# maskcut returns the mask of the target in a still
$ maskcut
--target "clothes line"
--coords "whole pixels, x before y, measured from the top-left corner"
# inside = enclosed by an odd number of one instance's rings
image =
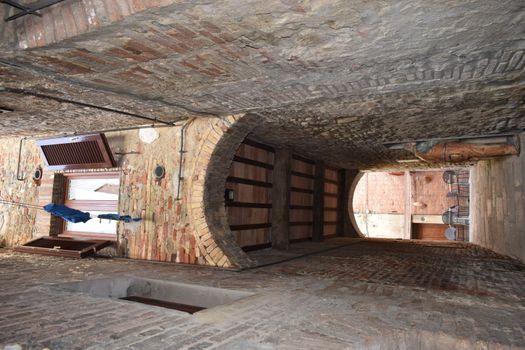
[[[66,205],[52,203],[48,204],[43,207],[36,205],[0,199],[0,204],[4,204],[28,208],[40,210],[43,210],[53,215],[72,223],[84,223],[94,218],[104,219],[118,221],[122,221],[127,223],[132,222],[137,222],[143,220],[139,217],[132,217],[128,215],[123,215],[112,213],[100,214],[96,216],[91,216],[90,212],[85,212],[65,206]]]

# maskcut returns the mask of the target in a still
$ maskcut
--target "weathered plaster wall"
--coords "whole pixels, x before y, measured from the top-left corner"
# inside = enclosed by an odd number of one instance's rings
[[[227,224],[222,194],[228,170],[236,148],[251,129],[251,124],[243,122],[239,115],[225,118],[199,118],[188,123],[185,133],[180,199],[176,197],[179,179],[181,133],[182,125],[173,127],[148,129],[147,133],[154,136],[148,140],[139,134],[146,131],[131,130],[106,134],[121,174],[121,183],[119,203],[119,213],[143,217],[140,223],[119,223],[116,254],[130,258],[227,267],[250,265],[250,261],[238,246]],[[0,198],[43,206],[43,199],[48,200],[52,191],[49,185],[38,187],[30,178],[20,182],[16,180],[16,162],[18,155],[18,139],[5,139],[0,141],[1,188]],[[0,242],[7,246],[22,244],[41,234],[43,224],[50,221],[44,216],[35,227],[36,210],[1,205],[1,217]],[[23,171],[29,175],[42,161],[35,143],[27,141],[24,148],[23,161]],[[163,165],[167,172],[162,180],[155,179],[152,172],[156,165]],[[44,168],[46,184],[52,181],[52,174]]]
[[[471,207],[471,241],[482,246],[492,249],[499,253],[505,254],[525,261],[525,155],[523,151],[525,134],[521,134],[521,155],[479,162],[471,171],[472,202]]]

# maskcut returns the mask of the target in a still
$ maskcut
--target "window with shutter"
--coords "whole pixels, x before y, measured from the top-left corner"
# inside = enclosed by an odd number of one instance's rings
[[[58,138],[39,140],[37,142],[47,166],[51,170],[67,170],[82,169],[105,168],[110,168],[115,166],[115,162],[104,134],[94,134],[90,135],[86,135]]]

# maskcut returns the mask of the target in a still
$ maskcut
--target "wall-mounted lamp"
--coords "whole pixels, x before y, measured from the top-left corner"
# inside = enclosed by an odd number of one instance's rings
[[[225,192],[225,200],[226,206],[234,201],[234,190],[230,189],[226,189]]]

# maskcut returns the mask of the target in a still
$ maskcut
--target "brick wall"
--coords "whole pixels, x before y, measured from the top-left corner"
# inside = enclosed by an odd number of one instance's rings
[[[92,31],[105,25],[120,21],[129,16],[148,9],[167,5],[173,2],[172,0],[73,0],[60,3],[40,11],[43,15],[40,17],[28,15],[17,20],[0,25],[4,30],[12,32],[11,43],[22,49],[39,47],[55,43],[74,36]],[[7,7],[2,11],[5,18],[19,11]]]
[[[355,190],[353,200],[354,213],[363,213],[367,210],[373,213],[396,213],[401,214],[405,212],[405,192],[406,182],[403,173],[371,172],[364,175]],[[413,214],[430,215],[440,215],[455,204],[455,199],[446,196],[450,190],[448,185],[443,180],[443,171],[416,171],[411,173],[411,181],[412,185],[410,206]],[[414,207],[413,203],[421,203]]]
[[[230,262],[225,256],[211,235],[206,231],[202,221],[205,216],[194,215],[193,201],[201,205],[203,190],[193,184],[200,179],[204,179],[208,159],[202,154],[211,152],[220,137],[214,130],[228,127],[218,118],[194,120],[186,129],[183,159],[183,169],[180,190],[180,200],[176,199],[179,178],[181,127],[155,129],[159,137],[150,144],[141,141],[138,131],[128,131],[107,134],[109,143],[117,157],[118,164],[122,170],[119,208],[121,213],[143,217],[143,221],[139,223],[121,224],[119,230],[119,251],[124,255],[131,258],[164,261],[172,261],[182,263],[229,266]],[[158,164],[166,168],[166,175],[160,180],[155,179],[152,172]],[[213,141],[208,140],[210,132],[214,134]]]
[[[240,248],[230,230],[224,200],[224,193],[226,181],[233,158],[237,149],[249,132],[253,130],[257,123],[258,117],[254,115],[247,115],[243,116],[231,116],[212,126],[206,134],[199,152],[197,163],[193,170],[193,176],[189,188],[191,192],[191,201],[190,205],[192,216],[192,220],[199,228],[200,249],[208,253],[206,258],[208,263],[227,266],[231,264],[239,266],[250,266],[254,264]],[[223,251],[227,257],[226,261],[219,253],[217,248]],[[212,243],[208,240],[213,237]]]
[[[251,123],[246,123],[247,127],[233,128],[240,117],[229,117],[224,119],[214,118],[196,119],[186,126],[179,201],[177,195],[179,178],[181,127],[155,129],[159,138],[149,144],[141,141],[138,131],[128,131],[108,134],[108,140],[117,158],[121,170],[120,213],[144,217],[141,223],[121,224],[119,228],[119,244],[118,249],[121,254],[131,258],[226,267],[250,264],[249,260],[235,242],[229,227],[224,224],[226,217],[223,194],[227,174],[234,152],[250,128]],[[165,166],[166,174],[162,180],[156,180],[153,175],[153,169],[158,165]],[[206,186],[215,190],[216,196],[206,196]]]
[[[371,173],[365,173],[358,184],[354,193],[353,200],[353,204],[354,212],[359,213],[363,213],[368,210],[373,213],[404,213],[405,203],[404,186],[405,188],[405,178],[403,175],[399,176],[384,172],[373,172]]]
[[[53,202],[53,191],[58,192],[58,186],[54,186],[55,181],[55,174],[52,172],[46,172],[40,181],[40,184],[37,203],[39,206],[43,206],[49,203]],[[36,211],[35,224],[34,233],[35,231],[35,237],[39,237],[46,236],[52,234],[51,225],[51,220],[53,220],[56,225],[53,225],[54,228],[53,233],[57,233],[56,229],[57,225],[62,222],[46,212],[41,210]]]
[[[407,225],[412,225],[412,231],[417,232],[427,231],[432,228],[429,223],[419,224],[414,219],[412,215],[439,216],[440,223],[433,228],[439,233],[434,238],[445,239],[443,233],[447,226],[442,224],[440,217],[448,208],[456,204],[456,199],[446,196],[450,190],[449,185],[443,181],[443,170],[431,170],[427,171],[411,171],[408,184],[405,172],[370,172],[364,173],[357,185],[353,194],[352,203],[354,219],[363,233],[367,232],[373,237],[398,238],[408,238]],[[410,187],[410,199],[407,204],[406,189]],[[419,238],[417,234],[413,233],[411,238]],[[456,227],[463,232],[463,226]],[[407,214],[407,209],[411,210]]]
[[[181,126],[154,129],[152,133],[155,137],[148,141],[136,130],[107,133],[108,141],[117,161],[121,177],[119,212],[144,218],[140,223],[120,223],[118,231],[117,254],[129,258],[226,267],[251,265],[250,261],[236,243],[226,221],[223,193],[228,172],[235,150],[253,126],[253,122],[240,122],[241,116],[223,118],[200,118],[189,123],[185,132],[182,175],[179,200],[177,194],[180,162]],[[58,202],[57,187],[52,185],[59,178],[44,168],[44,176],[39,187],[30,179],[20,182],[16,181],[16,159],[18,155],[18,139],[0,140],[0,156],[2,189],[0,198],[40,205],[44,205],[52,200]],[[6,247],[22,244],[35,237],[55,232],[56,224],[47,213],[31,209],[2,206],[2,225],[0,236]],[[35,144],[28,141],[24,147],[23,162],[24,172],[30,174],[42,162]],[[166,168],[165,177],[158,181],[152,173],[157,164]]]

